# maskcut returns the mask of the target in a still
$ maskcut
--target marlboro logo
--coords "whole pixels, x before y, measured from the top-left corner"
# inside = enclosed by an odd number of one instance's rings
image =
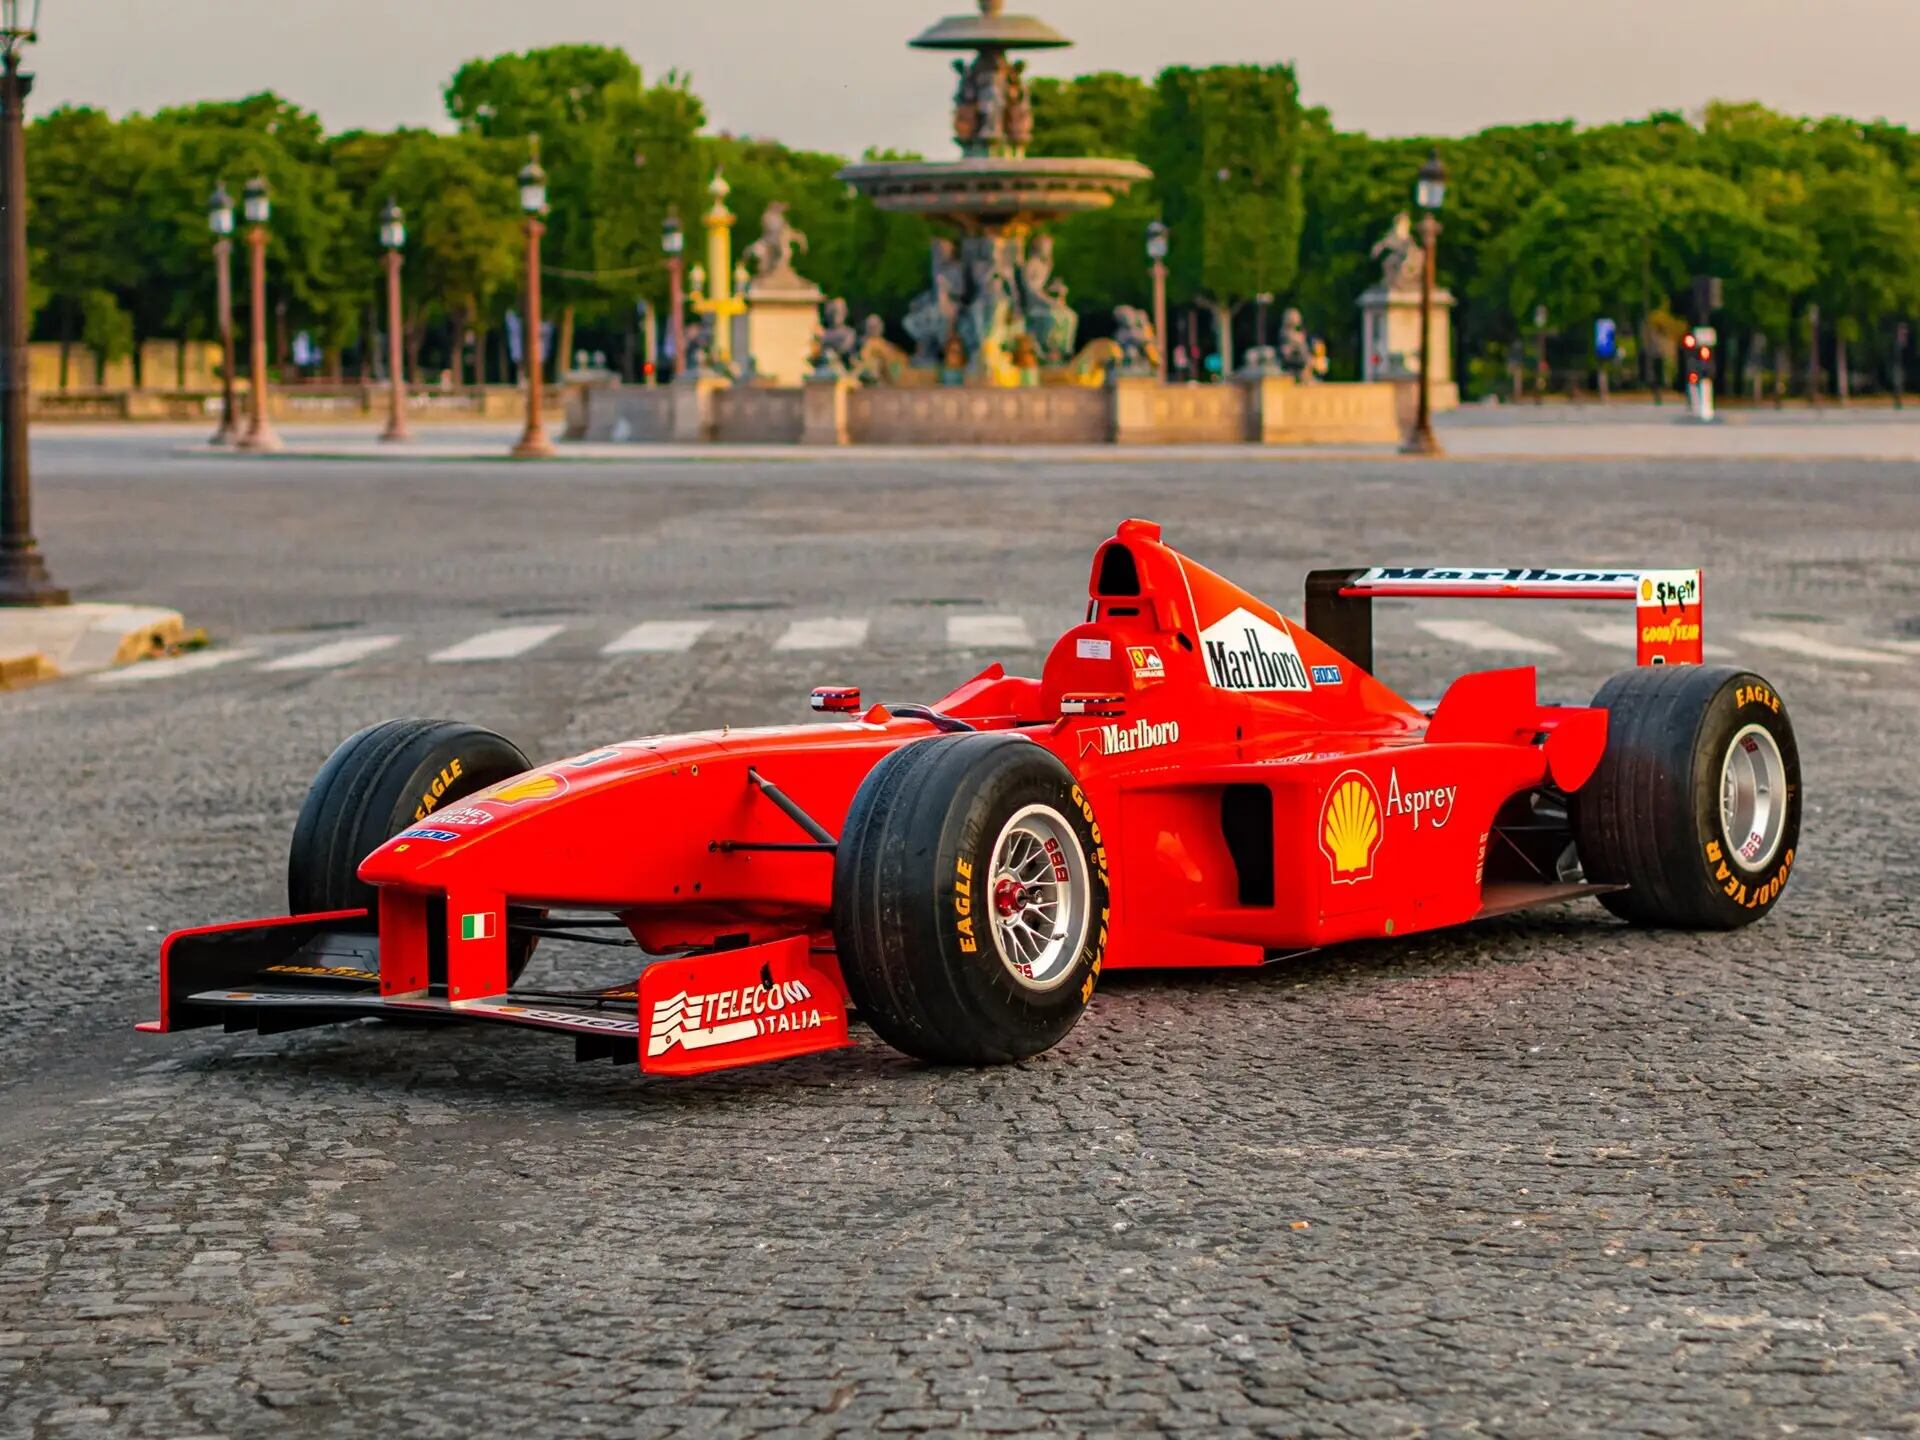
[[[1093,731],[1083,733],[1081,753],[1097,747],[1103,756],[1115,756],[1173,744],[1179,740],[1180,730],[1177,722],[1154,723],[1141,718],[1130,725],[1106,724]]]
[[[1244,692],[1308,692],[1313,684],[1288,632],[1241,607],[1201,631],[1200,642],[1210,682],[1219,689]]]

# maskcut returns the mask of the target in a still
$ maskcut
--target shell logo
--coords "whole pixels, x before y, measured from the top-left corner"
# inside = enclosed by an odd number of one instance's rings
[[[1382,835],[1378,793],[1372,781],[1360,771],[1348,770],[1335,779],[1324,802],[1319,831],[1320,847],[1330,863],[1333,884],[1355,883],[1372,877],[1374,860]]]
[[[506,803],[513,803],[548,799],[566,789],[566,783],[562,776],[547,773],[533,775],[513,782],[483,798]]]
[[[1654,589],[1652,580],[1642,577],[1640,584],[1640,599],[1642,603],[1650,602],[1653,597]]]

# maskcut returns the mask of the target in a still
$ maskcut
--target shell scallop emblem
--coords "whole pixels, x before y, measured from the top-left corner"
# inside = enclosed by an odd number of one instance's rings
[[[1378,794],[1372,781],[1357,769],[1344,772],[1332,783],[1324,803],[1319,830],[1320,847],[1329,860],[1333,884],[1355,883],[1372,877],[1373,863],[1382,835]]]
[[[568,788],[564,777],[550,773],[539,773],[512,782],[480,798],[511,804],[515,803],[548,799]]]

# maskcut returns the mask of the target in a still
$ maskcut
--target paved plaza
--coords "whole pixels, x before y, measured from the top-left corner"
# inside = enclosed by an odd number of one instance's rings
[[[1641,409],[1621,419],[1448,416],[1449,461],[1223,450],[1194,454],[589,452],[596,463],[512,465],[475,457],[493,432],[426,432],[439,462],[402,464],[356,435],[288,430],[288,442],[357,458],[253,460],[192,454],[201,431],[37,430],[35,526],[75,599],[164,603],[209,632],[204,651],[0,695],[0,1026],[0,1436],[987,1433],[1164,1431],[1301,1436],[1913,1434],[1920,1409],[1919,865],[1911,756],[1920,748],[1920,415],[1746,417],[1707,430]],[[282,910],[287,839],[309,778],[340,737],[399,713],[477,720],[545,759],[648,732],[801,719],[812,684],[858,683],[871,698],[931,699],[993,658],[1029,668],[1082,609],[1091,548],[1129,514],[1161,520],[1171,543],[1293,612],[1314,565],[1435,561],[1704,564],[1708,639],[1777,684],[1800,733],[1808,808],[1793,888],[1764,924],[1732,936],[1634,932],[1583,902],[1394,945],[1355,945],[1241,974],[1116,976],[1058,1050],[987,1072],[924,1069],[858,1029],[855,1049],[687,1083],[583,1064],[541,1037],[366,1024],[290,1035],[144,1037],[159,937],[173,927]],[[1432,695],[1466,668],[1537,664],[1545,696],[1581,701],[1632,654],[1628,618],[1606,606],[1379,603],[1380,673],[1410,695]],[[586,980],[618,969],[540,953],[530,978]]]

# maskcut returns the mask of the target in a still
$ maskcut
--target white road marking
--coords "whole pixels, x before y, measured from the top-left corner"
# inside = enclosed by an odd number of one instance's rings
[[[1560,654],[1562,649],[1550,642],[1529,637],[1484,621],[1461,619],[1433,619],[1416,621],[1419,628],[1445,641],[1478,650],[1546,654]]]
[[[1018,615],[995,614],[975,615],[955,614],[947,618],[947,638],[949,646],[974,648],[1031,649],[1035,644],[1026,621]]]
[[[1735,637],[1747,644],[1814,659],[1842,663],[1871,664],[1905,664],[1905,656],[1852,646],[1787,629],[1766,629],[1739,631]]]
[[[566,628],[559,624],[512,626],[484,632],[428,656],[431,663],[455,663],[505,660],[521,656],[543,644]]]
[[[776,641],[773,648],[777,651],[804,651],[853,649],[863,644],[867,637],[870,622],[864,618],[829,617],[794,621]]]
[[[96,683],[123,683],[159,680],[213,668],[253,657],[257,652],[247,649],[198,651],[158,660],[137,662],[128,666],[91,676]]]
[[[375,635],[342,639],[272,660],[259,667],[262,671],[274,672],[328,669],[346,666],[398,644],[402,637],[394,635]]]
[[[1595,623],[1578,626],[1579,632],[1593,642],[1613,648],[1637,650],[1637,643],[1632,624],[1616,625]],[[1703,653],[1709,657],[1721,658],[1731,656],[1734,652],[1730,647],[1706,640],[1703,644]]]
[[[599,653],[608,656],[635,653],[675,653],[688,651],[712,625],[712,621],[702,620],[642,621],[603,647]]]

